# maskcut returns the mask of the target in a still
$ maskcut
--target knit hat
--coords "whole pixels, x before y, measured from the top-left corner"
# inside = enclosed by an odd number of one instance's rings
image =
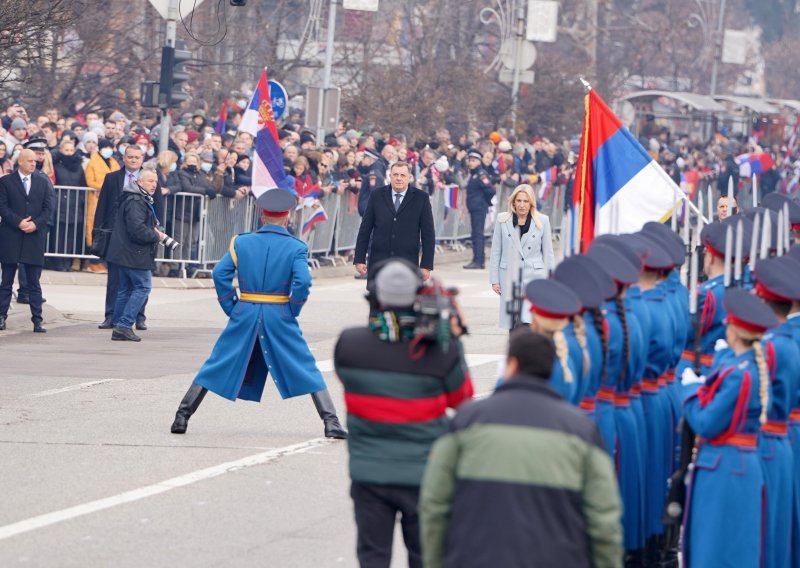
[[[27,123],[23,118],[17,117],[11,122],[10,129],[11,133],[12,132],[19,129],[27,129]]]
[[[187,143],[194,143],[198,138],[198,134],[196,131],[192,130],[188,130],[186,131],[187,137]]]
[[[422,286],[422,278],[416,269],[407,261],[391,260],[381,267],[375,277],[375,291],[378,302],[388,308],[406,308],[412,306],[416,297],[418,289]]]
[[[502,140],[498,143],[497,147],[499,151],[504,152],[510,152],[512,149],[511,143],[507,140]]]
[[[447,157],[443,155],[438,158],[434,163],[434,167],[440,172],[446,172],[450,166]]]

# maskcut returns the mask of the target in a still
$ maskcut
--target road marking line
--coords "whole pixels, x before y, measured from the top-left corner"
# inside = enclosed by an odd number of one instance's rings
[[[490,363],[497,363],[502,359],[502,355],[486,354],[468,354],[466,357],[467,365],[471,368]],[[322,373],[334,371],[334,366],[333,359],[325,359],[316,363],[318,368]]]
[[[29,395],[31,397],[43,397],[72,391],[85,389],[96,385],[114,382],[119,382],[123,379],[105,379],[94,381],[86,382],[62,388],[43,391]]]
[[[325,438],[316,438],[304,442],[255,454],[238,460],[224,463],[176,477],[151,485],[129,491],[105,498],[34,517],[0,527],[0,541],[5,539],[65,521],[163,493],[241,469],[265,464],[286,456],[299,454],[314,448],[332,443],[333,440]]]

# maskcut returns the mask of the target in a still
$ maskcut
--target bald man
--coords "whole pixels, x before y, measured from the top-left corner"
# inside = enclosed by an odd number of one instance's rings
[[[12,294],[12,288],[18,264],[27,276],[31,312],[34,332],[44,333],[42,314],[42,291],[39,283],[44,260],[48,224],[54,205],[48,181],[44,176],[36,175],[36,155],[31,149],[25,149],[19,154],[17,170],[0,178],[0,268],[2,272],[0,283],[0,331],[5,330],[7,314]]]

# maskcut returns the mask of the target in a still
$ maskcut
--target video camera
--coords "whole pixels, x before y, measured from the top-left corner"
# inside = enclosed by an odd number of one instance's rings
[[[451,326],[451,318],[455,317],[458,324],[463,334],[467,334],[467,329],[459,313],[455,300],[459,291],[455,288],[444,288],[438,280],[432,278],[430,283],[422,287],[418,293],[413,306],[416,317],[414,332],[415,337],[441,344],[444,351],[448,350],[452,335]]]

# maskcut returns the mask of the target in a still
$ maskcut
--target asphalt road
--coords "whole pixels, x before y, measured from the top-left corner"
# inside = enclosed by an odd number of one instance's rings
[[[110,342],[110,332],[96,329],[101,317],[104,289],[96,286],[52,285],[46,287],[48,334],[33,334],[23,306],[18,306],[6,332],[0,332],[0,566],[75,567],[245,566],[296,567],[356,566],[354,524],[350,499],[346,443],[326,440],[309,396],[282,401],[274,388],[267,387],[261,404],[227,401],[209,393],[183,437],[168,432],[177,405],[226,321],[212,290],[154,289],[148,306],[149,326],[141,343]],[[331,365],[332,349],[342,328],[365,324],[367,311],[362,284],[350,275],[317,280],[299,322],[329,386],[341,418],[345,418],[342,391]],[[448,285],[459,285],[471,332],[465,343],[477,392],[489,392],[493,386],[507,334],[496,327],[498,299],[489,288],[486,271],[464,271],[451,264],[435,272]],[[406,565],[398,531],[393,566]]]

